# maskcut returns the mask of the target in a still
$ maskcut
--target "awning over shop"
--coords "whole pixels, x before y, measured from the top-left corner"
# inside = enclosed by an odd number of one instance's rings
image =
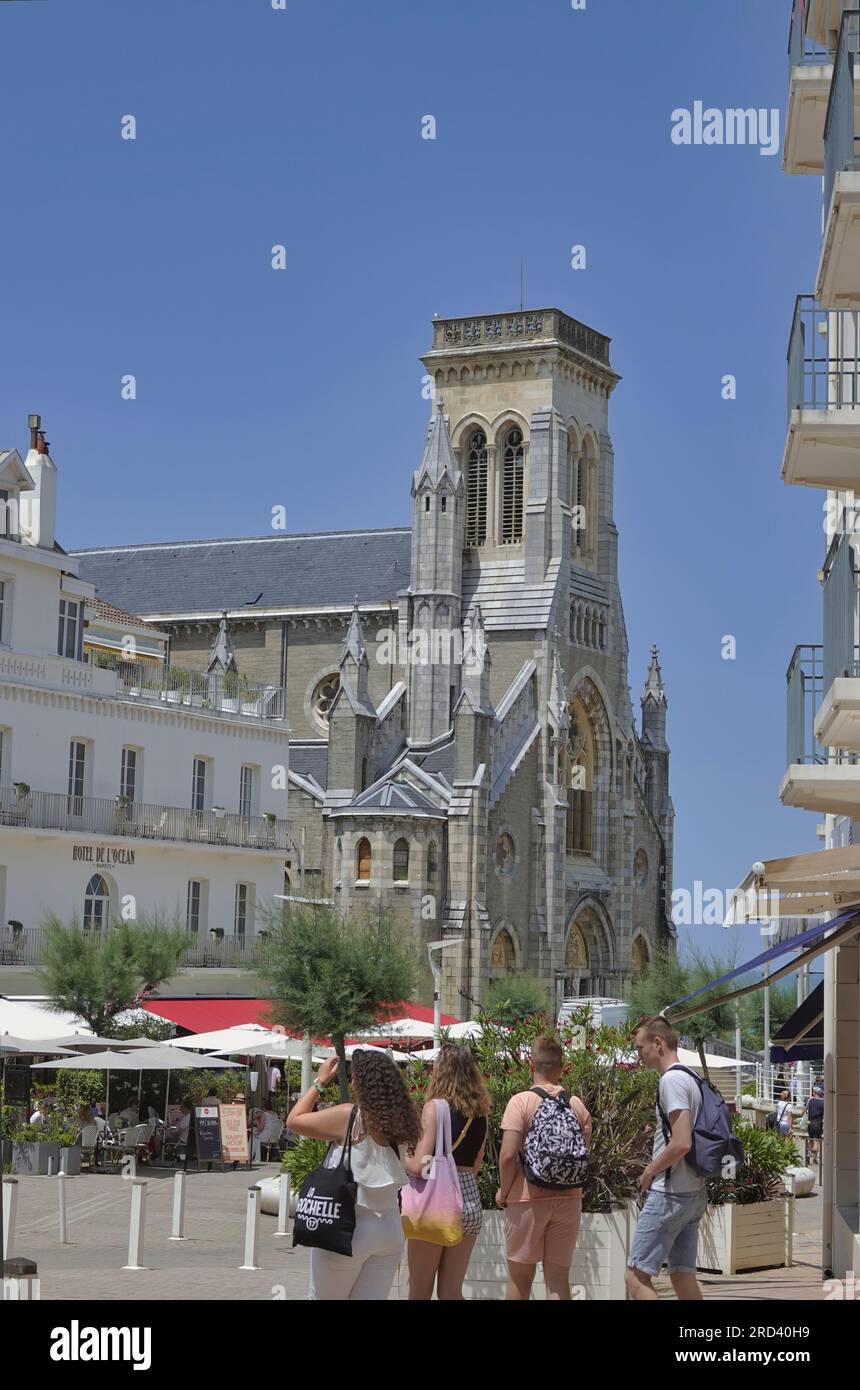
[[[849,906],[860,903],[860,844],[847,847],[813,852],[756,863],[733,895],[724,925],[731,926],[757,921],[809,916],[846,910]]]
[[[269,1028],[272,1000],[253,998],[177,998],[172,999],[147,1000],[144,1005],[148,1011],[196,1034],[251,1023],[259,1024]]]
[[[814,1060],[822,1056],[824,1045],[823,1031],[824,1009],[824,984],[822,980],[773,1037],[771,1044],[771,1061],[783,1063]]]
[[[740,966],[669,1005],[662,1011],[673,1025],[706,1011],[715,1005],[728,1003],[776,982],[806,965],[825,952],[860,933],[860,905],[837,917],[831,919],[777,944]],[[800,954],[769,974],[767,979],[760,979],[714,998],[712,993],[722,985],[748,974],[765,963],[799,949]]]

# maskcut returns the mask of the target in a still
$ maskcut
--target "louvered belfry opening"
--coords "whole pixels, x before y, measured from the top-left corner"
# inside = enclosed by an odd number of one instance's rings
[[[486,435],[481,431],[477,431],[471,436],[467,456],[467,505],[466,544],[470,546],[479,546],[485,543],[487,534],[487,500],[488,454]]]
[[[521,541],[523,534],[524,446],[522,431],[515,427],[508,431],[504,439],[503,456],[501,537],[503,545]]]

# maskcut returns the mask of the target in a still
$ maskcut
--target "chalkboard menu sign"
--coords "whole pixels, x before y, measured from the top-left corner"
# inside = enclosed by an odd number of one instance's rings
[[[196,1106],[194,1112],[194,1147],[199,1167],[201,1162],[211,1163],[216,1162],[220,1164],[222,1160],[221,1133],[218,1106]]]

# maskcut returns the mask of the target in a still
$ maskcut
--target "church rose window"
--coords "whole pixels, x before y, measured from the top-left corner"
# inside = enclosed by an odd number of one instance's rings
[[[487,491],[488,455],[486,435],[479,430],[471,438],[467,453],[467,504],[466,545],[477,546],[485,543],[487,531]]]
[[[324,725],[328,723],[332,705],[340,687],[340,678],[339,673],[335,672],[324,676],[318,683],[313,692],[311,703],[313,712],[318,722]]]
[[[517,428],[512,428],[507,433],[504,444],[503,456],[501,538],[503,543],[515,543],[522,540],[523,528],[524,445],[522,432]]]

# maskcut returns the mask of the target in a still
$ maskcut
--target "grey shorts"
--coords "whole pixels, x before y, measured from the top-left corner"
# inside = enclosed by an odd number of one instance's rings
[[[480,1233],[483,1215],[479,1189],[476,1176],[473,1172],[463,1169],[458,1169],[458,1174],[463,1200],[463,1211],[462,1226],[463,1236],[476,1236]]]
[[[704,1189],[700,1192],[679,1195],[650,1190],[639,1217],[627,1260],[628,1267],[639,1269],[650,1275],[657,1275],[664,1263],[668,1263],[670,1273],[696,1273],[696,1264],[699,1221],[707,1209],[707,1195]]]

